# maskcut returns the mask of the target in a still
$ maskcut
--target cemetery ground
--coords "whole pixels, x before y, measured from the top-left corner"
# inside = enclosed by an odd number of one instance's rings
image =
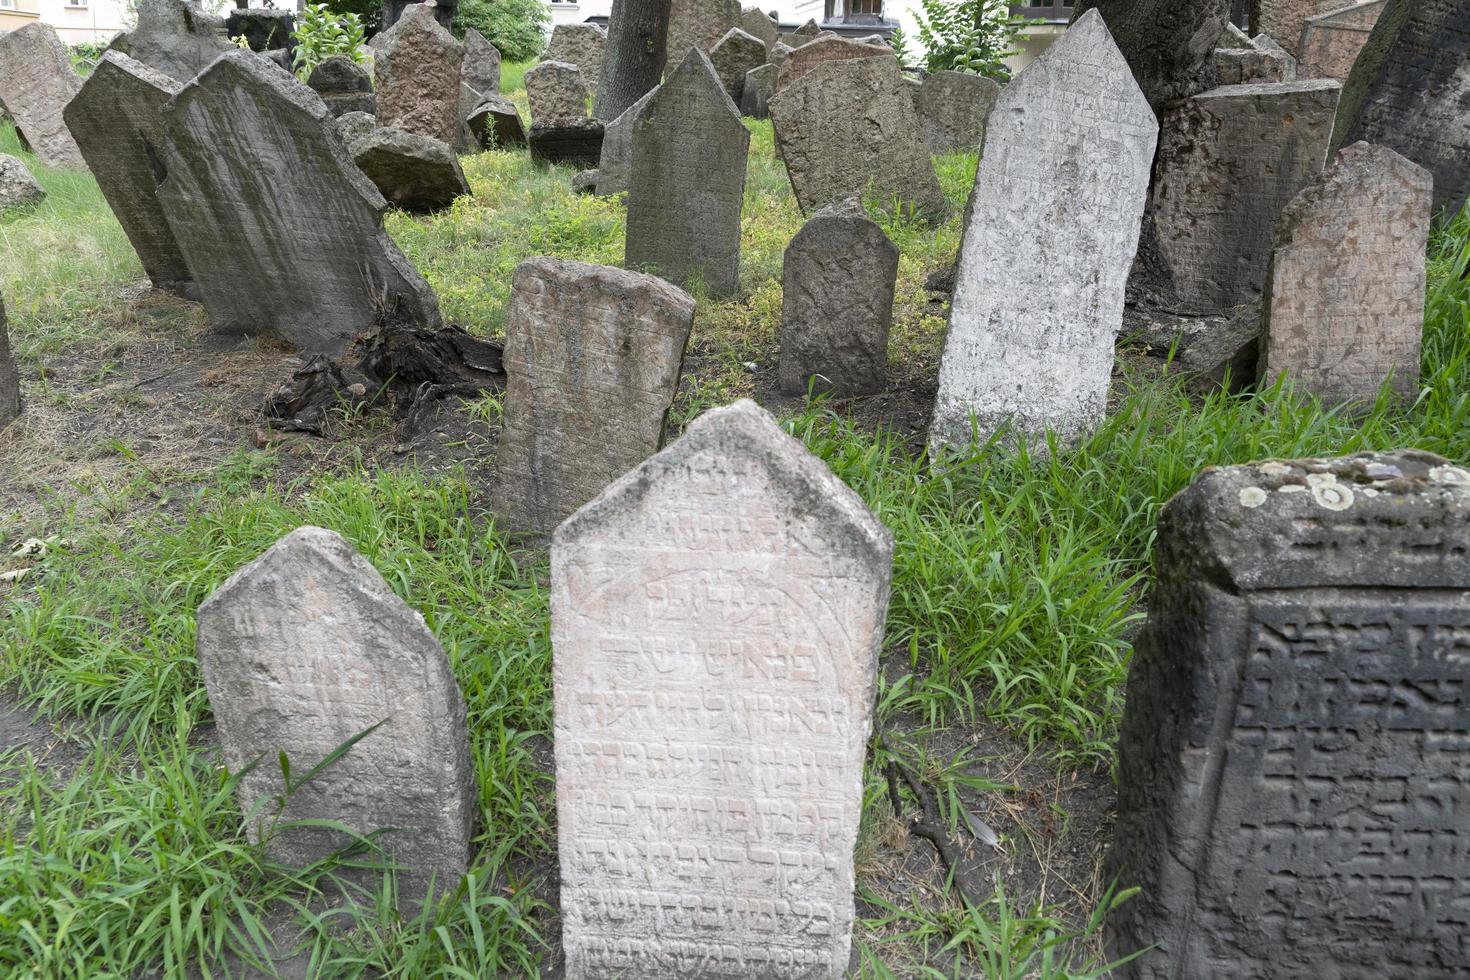
[[[4,128],[0,151],[23,156],[50,194],[40,207],[0,219],[0,281],[26,386],[27,412],[0,437],[1,744],[32,749],[0,758],[0,974],[49,977],[217,975],[300,933],[299,961],[321,976],[524,976],[556,972],[558,938],[546,555],[497,529],[485,506],[499,418],[498,398],[440,401],[432,412],[400,421],[382,404],[340,413],[322,435],[270,431],[259,406],[296,364],[279,344],[210,335],[200,306],[149,291],[135,256],[90,176],[43,169]],[[1060,977],[1098,974],[1097,921],[1113,898],[1097,867],[1110,832],[1114,747],[1131,640],[1143,621],[1157,511],[1205,466],[1413,445],[1461,461],[1470,457],[1470,224],[1462,218],[1432,237],[1420,395],[1407,409],[1384,398],[1363,413],[1331,411],[1281,385],[1240,396],[1191,393],[1162,358],[1125,346],[1116,366],[1108,420],[1076,448],[1040,456],[990,444],[943,471],[921,457],[944,330],[947,295],[928,287],[952,263],[976,158],[960,154],[937,159],[951,217],[939,227],[873,214],[901,251],[887,392],[837,403],[775,394],[782,252],[802,222],[766,122],[746,121],[753,134],[744,205],[740,295],[700,304],[669,429],[671,437],[707,408],[754,396],[860,495],[895,535],[894,579],[858,854],[858,943],[861,977]],[[230,573],[303,523],[340,531],[426,620],[447,651],[467,701],[482,813],[477,855],[462,887],[415,920],[400,921],[387,902],[353,921],[314,896],[334,866],[285,872],[246,842],[232,781],[218,760],[194,652],[195,609]],[[618,265],[624,244],[622,200],[573,195],[568,168],[537,169],[521,154],[485,152],[463,161],[474,193],[432,219],[392,214],[388,230],[437,291],[447,318],[484,337],[502,337],[512,269],[533,254]],[[922,829],[959,843],[966,904]],[[902,778],[889,785],[893,760],[930,796],[928,820]],[[507,66],[503,88],[524,105],[519,69]]]

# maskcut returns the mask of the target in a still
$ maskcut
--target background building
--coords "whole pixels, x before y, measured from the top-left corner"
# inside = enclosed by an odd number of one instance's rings
[[[0,0],[0,32],[8,32],[38,20],[53,27],[64,43],[105,42],[124,29],[132,17],[127,0]]]

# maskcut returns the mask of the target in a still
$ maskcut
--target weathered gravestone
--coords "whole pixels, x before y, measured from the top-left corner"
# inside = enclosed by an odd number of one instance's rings
[[[163,107],[165,180],[157,189],[166,217],[198,283],[214,328],[227,332],[273,332],[306,349],[334,351],[377,322],[380,312],[414,324],[433,326],[441,322],[433,291],[382,229],[383,197],[353,162],[324,103],[310,89],[289,74],[249,52],[233,51],[224,55]]]
[[[628,198],[624,265],[630,268],[647,269],[687,289],[701,281],[711,296],[729,296],[739,289],[740,217],[750,136],[703,50],[691,49],[681,65],[668,77],[633,122],[632,175]]]
[[[1307,78],[1333,78],[1346,81],[1387,0],[1364,0],[1358,3],[1336,8],[1305,19],[1298,56],[1300,75]]]
[[[7,154],[0,154],[0,214],[11,209],[28,207],[41,203],[46,197],[45,191],[20,159]]]
[[[740,109],[743,116],[755,118],[769,118],[769,102],[775,93],[775,88],[779,66],[768,63],[747,72],[743,85],[740,103]]]
[[[226,14],[224,25],[225,35],[230,39],[243,38],[250,49],[258,53],[276,50],[293,51],[297,44],[292,35],[296,28],[296,16],[294,10],[263,7],[233,9]]]
[[[10,345],[3,296],[0,296],[0,430],[5,427],[21,415],[22,405],[18,371]]]
[[[1104,878],[1142,891],[1106,919],[1114,952],[1160,946],[1114,974],[1128,980],[1209,977],[1449,978],[1462,976],[1470,955],[1470,852],[1463,846],[1470,722],[1465,668],[1470,649],[1470,473],[1426,452],[1405,450],[1340,458],[1266,462],[1207,470],[1165,507],[1158,527],[1157,585],[1130,672],[1118,760],[1119,813]]]
[[[163,173],[166,138],[161,110],[183,87],[171,77],[116,51],[107,51],[78,93],[66,107],[65,118],[110,207],[128,237],[154,287],[197,298],[197,293],[185,254],[176,239],[156,190]]]
[[[909,91],[894,56],[881,56],[824,62],[789,85],[780,87],[769,103],[777,145],[802,212],[808,214],[829,203],[868,190],[884,207],[910,210],[936,222],[944,215],[945,202]]]
[[[1434,206],[1454,217],[1470,193],[1470,76],[1470,5],[1458,0],[1388,0],[1346,81],[1332,140],[1333,152],[1351,143],[1365,141],[1391,148],[1431,172],[1435,179]]]
[[[1183,101],[1164,115],[1150,201],[1150,217],[1160,256],[1169,271],[1174,292],[1182,309],[1212,313],[1255,300],[1260,295],[1270,254],[1273,227],[1284,206],[1323,169],[1340,85],[1331,79],[1288,83],[1224,86]]]
[[[1324,10],[1342,6],[1351,0],[1251,0],[1249,22],[1252,32],[1265,34],[1277,40],[1287,52],[1294,56],[1299,56],[1304,25],[1308,18]]]
[[[54,167],[84,168],[86,163],[62,117],[65,106],[81,87],[82,80],[73,68],[66,49],[53,28],[45,24],[33,22],[8,33],[0,34],[0,105],[9,115],[26,142],[43,164]]]
[[[1009,423],[1019,438],[1038,441],[1048,428],[1069,441],[1093,426],[1103,415],[1113,359],[1114,339],[1122,323],[1125,284],[1136,250],[1158,124],[1099,14],[1088,12],[1003,90],[991,118],[967,216],[930,435],[931,452],[944,445],[967,447],[974,424],[981,442]]]
[[[768,51],[768,63],[777,67],[778,69],[795,49],[791,46],[784,43],[778,43],[770,47]]]
[[[525,73],[524,80],[533,125],[559,126],[589,118],[589,100],[592,95],[585,76],[579,67],[573,64],[556,61],[543,61]]]
[[[350,112],[376,113],[376,98],[374,94],[372,77],[364,67],[345,55],[334,55],[323,60],[311,71],[307,83],[325,102],[334,117],[340,117]]]
[[[606,125],[601,146],[595,190],[597,194],[605,196],[624,192],[629,189],[632,165],[634,123],[644,108],[657,92],[659,87],[654,86],[614,120]]]
[[[840,398],[879,392],[885,386],[888,345],[899,253],[880,226],[871,221],[855,197],[821,208],[791,240],[784,254],[782,278],[783,306],[778,377],[781,390],[788,394],[805,394],[809,385]]]
[[[347,113],[336,118],[338,129],[344,144],[350,149],[353,143],[360,139],[369,135],[377,129],[375,117],[365,112],[356,111]]]
[[[553,30],[544,59],[548,62],[559,62],[579,67],[587,88],[594,93],[600,76],[606,41],[606,33],[599,25],[588,23],[574,24],[558,24]]]
[[[487,40],[475,28],[466,28],[463,40],[465,51],[462,70],[462,81],[484,96],[500,93],[501,55],[497,48]]]
[[[517,530],[546,533],[662,446],[665,419],[677,388],[683,355],[696,309],[692,296],[658,278],[619,269],[543,257],[522,262],[515,271],[507,323],[504,363],[507,374],[503,430],[497,452],[492,506],[500,521]]]
[[[440,26],[447,30],[451,28],[458,6],[458,0],[438,0],[432,3],[425,0],[384,0],[381,11],[381,24],[383,33],[397,24],[411,6],[421,6],[430,11]],[[382,36],[381,32],[373,40]]]
[[[1391,374],[1393,391],[1405,401],[1417,394],[1425,292],[1425,258],[1432,203],[1432,179],[1428,172],[1389,149],[1360,142],[1344,149],[1332,166],[1287,206],[1279,223],[1265,290],[1260,372],[1269,382],[1284,371],[1302,387],[1329,402],[1373,401]]]
[[[760,39],[768,50],[779,41],[779,33],[776,24],[766,12],[757,7],[743,7],[737,27],[751,35]]]
[[[223,53],[237,49],[225,38],[223,21],[205,13],[187,0],[136,0],[137,20],[134,29],[115,38],[109,47],[169,76],[180,83],[187,83]]]
[[[861,813],[863,768],[891,573],[892,537],[855,494],[753,402],[741,401],[698,418],[679,441],[626,475],[557,529],[552,546],[552,620],[561,902],[568,980],[626,977],[760,977],[769,980],[837,980],[847,975],[854,904],[853,852]]]
[[[462,67],[465,47],[435,20],[433,8],[420,2],[407,7],[398,22],[378,39],[374,64],[378,122],[381,127],[391,127],[433,138],[450,145],[454,143],[462,121],[459,110]]]
[[[976,152],[983,142],[986,124],[1001,89],[996,82],[983,76],[953,71],[929,73],[918,90],[916,104],[926,144],[933,153]]]
[[[794,50],[781,60],[776,86],[778,93],[822,64],[835,61],[881,57],[897,60],[891,49],[877,49],[870,45],[838,37],[831,37],[813,41]]]
[[[331,820],[363,835],[386,831],[375,839],[398,870],[403,905],[412,909],[428,895],[432,877],[435,894],[453,890],[468,866],[478,798],[468,742],[465,704],[446,655],[419,613],[394,594],[376,570],[334,531],[305,526],[285,536],[260,557],[235,573],[199,607],[197,619],[197,656],[214,715],[225,765],[240,778],[237,793],[251,839],[264,840],[271,860],[293,867],[311,866],[352,841],[343,832],[320,827],[276,827],[292,821]],[[297,785],[282,809],[273,802],[286,790],[278,757],[284,752]],[[350,882],[373,890],[383,874],[342,869],[336,872]],[[308,781],[301,778],[343,744],[362,737]]]
[[[710,60],[732,101],[738,104],[742,97],[745,77],[748,72],[766,62],[766,49],[764,43],[757,38],[738,28],[733,28],[719,40],[710,53]]]
[[[1117,45],[1128,62],[1139,85],[1154,110],[1161,115],[1164,104],[1207,88],[1206,61],[1226,30],[1233,0],[1079,0],[1074,8],[1073,24],[1090,10],[1097,9],[1103,17]]]
[[[1278,82],[1295,81],[1297,77],[1294,59],[1283,50],[1273,46],[1259,46],[1253,43],[1249,48],[1218,48],[1213,51],[1206,65],[1211,88],[1226,85],[1246,84],[1258,82]]]
[[[501,148],[526,144],[527,136],[517,108],[511,101],[500,96],[486,94],[482,103],[468,117],[467,124],[479,145],[485,147],[495,146]]]
[[[707,53],[727,31],[738,25],[741,15],[740,0],[672,0],[668,24],[666,49],[671,72],[684,58],[690,47],[697,47]]]
[[[455,152],[447,145],[437,140],[391,128],[377,128],[350,143],[349,148],[354,162],[375,185],[389,203],[409,213],[428,214],[450,207],[456,198],[471,192]]]

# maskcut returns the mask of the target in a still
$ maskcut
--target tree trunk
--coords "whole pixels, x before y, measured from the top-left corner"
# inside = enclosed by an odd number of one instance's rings
[[[667,57],[667,36],[672,0],[614,0],[593,114],[594,118],[607,122],[614,120],[635,102],[660,82]]]

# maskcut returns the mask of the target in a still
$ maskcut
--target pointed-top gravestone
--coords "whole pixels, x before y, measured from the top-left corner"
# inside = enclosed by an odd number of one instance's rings
[[[1053,429],[1065,440],[1080,435],[1102,418],[1112,366],[1114,339],[1122,323],[1124,287],[1134,259],[1158,125],[1100,15],[1092,11],[1076,21],[1060,39],[1003,90],[992,115],[967,217],[930,436],[931,449],[968,446],[974,425],[981,441],[1008,424],[1027,442]]]
[[[302,82],[251,52],[235,51],[222,56],[164,107],[166,180],[157,189],[169,223],[194,275],[215,329],[240,333],[272,332],[309,350],[336,351],[386,313],[420,325],[438,325],[440,318],[434,293],[381,228],[386,200],[354,164],[323,101]]]
[[[239,777],[238,796],[251,840],[264,840],[271,860],[293,867],[307,867],[352,842],[343,832],[321,827],[283,827],[291,821],[333,821],[375,839],[396,868],[404,905],[411,909],[428,895],[431,877],[436,894],[453,890],[467,868],[476,817],[477,794],[468,741],[465,704],[446,655],[420,615],[395,594],[374,568],[334,531],[305,526],[285,536],[260,557],[235,573],[199,607],[197,619],[197,656],[214,715],[225,765]],[[381,881],[381,871],[337,872],[370,891]],[[281,754],[285,754],[296,787],[282,809],[274,801],[284,793]],[[363,736],[308,781],[302,778],[343,744]]]
[[[631,174],[634,124],[644,108],[659,90],[656,85],[605,127],[596,182],[596,194],[604,196],[625,192],[629,189]]]
[[[486,96],[500,93],[501,55],[498,49],[488,41],[475,28],[467,28],[463,40],[465,48],[462,72],[462,81],[476,91]]]
[[[5,427],[21,415],[22,405],[18,371],[10,345],[3,296],[0,296],[0,430]]]
[[[169,76],[179,83],[187,83],[223,53],[236,49],[225,37],[223,21],[206,14],[188,0],[137,0],[137,27],[113,40],[110,48]]]
[[[27,143],[44,165],[55,167],[85,168],[85,162],[63,118],[65,106],[81,87],[81,79],[72,66],[67,50],[52,27],[41,23],[29,23],[19,29],[0,35],[0,107],[7,111]]]
[[[415,3],[406,8],[398,22],[376,41],[374,64],[378,125],[430,137],[453,146],[462,121],[459,110],[462,71],[465,47],[437,22],[435,8],[423,3]]]
[[[712,296],[735,294],[739,285],[740,223],[749,135],[705,52],[691,48],[682,64],[662,84],[634,122],[632,165],[628,200],[624,266],[652,272],[686,288],[701,281]]]
[[[186,295],[196,292],[187,260],[174,236],[156,192],[162,173],[165,137],[161,109],[183,86],[167,75],[116,51],[107,51],[67,108],[64,115],[109,205],[127,235],[155,287]]]
[[[1079,0],[1074,9],[1073,24],[1092,9],[1098,10],[1151,106],[1158,112],[1165,103],[1208,88],[1204,64],[1230,24],[1231,0]]]
[[[847,975],[854,908],[853,852],[861,814],[863,767],[891,575],[892,537],[853,491],[752,401],[741,401],[699,417],[680,440],[623,477],[557,528],[553,541],[551,598],[561,899],[568,980],[620,977],[759,977],[768,980],[839,980]]]
[[[744,80],[747,72],[765,63],[766,51],[764,43],[754,36],[738,28],[733,28],[720,39],[710,53],[710,59],[733,102],[739,104],[743,92]]]
[[[47,195],[30,171],[19,158],[6,154],[0,154],[0,213],[13,209],[31,207],[44,201]]]
[[[779,38],[779,34],[776,24],[766,12],[756,7],[742,7],[738,28],[761,40],[767,49],[776,44]]]

